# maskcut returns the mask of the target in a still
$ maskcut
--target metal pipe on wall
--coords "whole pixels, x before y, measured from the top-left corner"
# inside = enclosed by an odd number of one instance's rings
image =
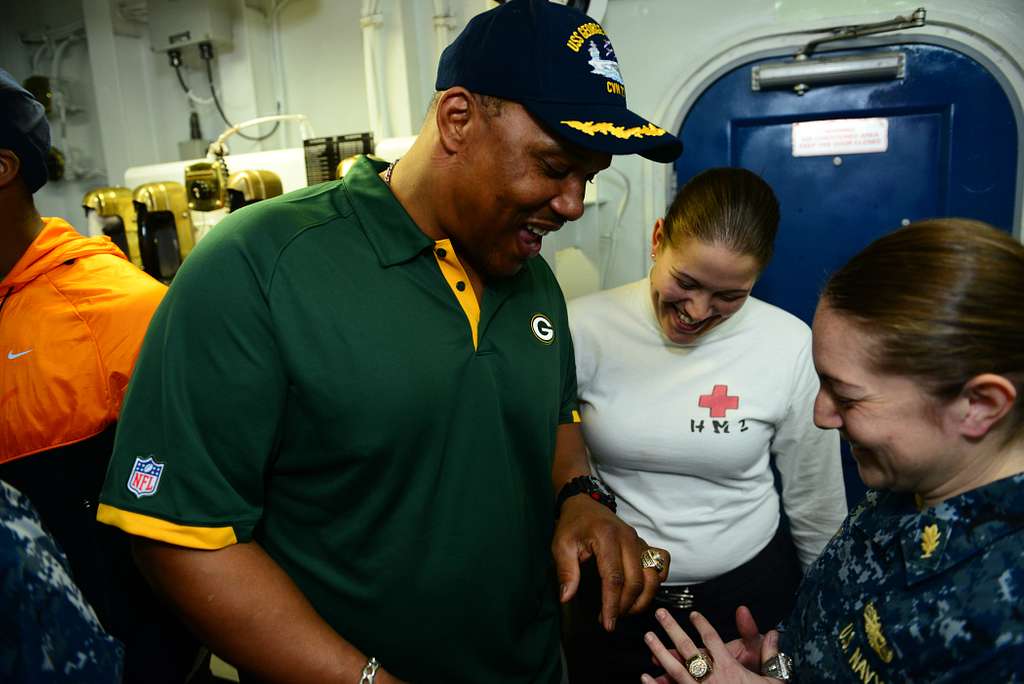
[[[452,15],[449,0],[434,0],[434,11],[433,22],[435,33],[435,59],[439,62],[441,54],[451,41],[451,32],[454,28],[456,24],[455,19]]]
[[[380,10],[381,0],[363,0],[363,8],[360,23],[363,33],[364,72],[366,81],[367,101],[371,127],[376,138],[385,138],[391,136],[390,124],[384,80],[384,67],[382,55],[382,28],[384,20]]]
[[[281,13],[292,0],[275,0],[270,16],[270,23],[273,65],[276,98],[278,102],[278,112],[285,112],[289,111],[287,99],[287,85],[284,72],[280,30],[280,19]],[[280,127],[279,144],[281,148],[288,147],[288,135],[286,127]]]

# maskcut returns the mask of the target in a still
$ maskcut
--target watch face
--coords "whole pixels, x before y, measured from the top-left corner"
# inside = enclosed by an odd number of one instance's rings
[[[595,476],[590,476],[589,480],[592,490],[601,494],[614,500],[614,495],[606,485],[605,483]]]
[[[572,479],[563,486],[556,498],[556,510],[560,510],[563,503],[568,498],[576,495],[583,494],[608,508],[614,513],[616,509],[616,498],[599,479],[591,475],[580,475]]]

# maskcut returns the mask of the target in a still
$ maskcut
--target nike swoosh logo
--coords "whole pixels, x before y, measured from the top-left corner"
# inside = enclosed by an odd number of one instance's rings
[[[8,360],[13,360],[25,355],[33,351],[33,349],[29,349],[22,352],[16,353],[9,351],[7,355]]]

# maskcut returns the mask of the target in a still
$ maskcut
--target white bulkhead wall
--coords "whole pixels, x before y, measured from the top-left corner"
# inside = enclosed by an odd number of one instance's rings
[[[677,133],[689,104],[720,74],[745,61],[771,54],[790,55],[810,38],[793,32],[822,27],[886,20],[924,5],[930,26],[902,33],[905,37],[932,40],[957,49],[965,49],[995,71],[1000,71],[1021,123],[1020,105],[1024,100],[1024,4],[1017,0],[979,0],[966,3],[955,0],[720,0],[713,3],[666,0],[610,0],[603,24],[612,38],[620,61],[630,107]],[[639,189],[629,201],[608,280],[611,285],[641,277],[648,266],[650,230],[670,200],[669,169],[638,158],[621,158],[614,162]],[[1018,194],[1024,170],[1018,168]],[[1016,221],[1018,234],[1022,220],[1018,214]],[[1024,145],[1024,128],[1017,142]],[[1020,154],[1019,167],[1024,165],[1024,154]]]
[[[52,68],[52,52],[40,49],[40,44],[23,45],[19,37],[23,35],[33,40],[40,37],[42,27],[55,28],[54,39],[58,46],[66,37],[77,36],[62,50],[59,68],[59,75],[71,108],[67,116],[67,140],[76,149],[71,161],[82,171],[80,178],[52,185],[36,196],[36,204],[44,215],[67,215],[75,219],[82,217],[81,198],[88,189],[106,182],[106,168],[102,145],[98,135],[97,106],[94,95],[95,85],[88,59],[88,49],[84,34],[80,0],[50,0],[46,2],[16,1],[3,3],[0,12],[0,65],[21,82],[34,72],[49,76]],[[53,115],[51,121],[54,144],[66,154],[61,138],[59,116]]]
[[[286,112],[307,114],[318,136],[373,130],[378,137],[402,136],[417,131],[433,89],[440,35],[456,35],[471,17],[495,4],[487,0],[232,0],[234,49],[217,57],[214,74],[226,113],[233,122],[272,113],[283,94]],[[905,33],[965,47],[1002,78],[1018,108],[1024,97],[1024,3],[1015,0],[753,0],[608,0],[602,23],[612,37],[626,83],[629,107],[676,132],[690,103],[713,78],[740,62],[769,54],[787,54],[807,40],[799,31],[841,24],[879,21],[926,6],[930,26]],[[31,50],[21,45],[18,36],[81,19],[87,30],[88,44],[70,48],[65,67],[87,110],[75,118],[73,144],[87,152],[107,174],[84,183],[52,183],[36,197],[44,209],[82,223],[79,201],[87,186],[120,183],[127,167],[177,160],[177,143],[188,137],[188,103],[164,54],[150,51],[145,29],[136,37],[125,35],[117,16],[119,0],[20,0],[0,33],[2,65],[19,78],[28,76]],[[668,202],[670,168],[634,156],[614,160],[631,187],[604,285],[612,286],[643,276],[651,227]],[[551,242],[558,246],[579,245],[598,263],[607,244],[596,237],[610,233],[623,185],[617,178],[599,179],[597,194],[605,202],[588,206],[588,216]],[[233,137],[229,144],[234,153],[299,145],[298,128],[283,123],[276,134],[260,144]],[[212,139],[225,127],[211,104],[196,104],[205,138]],[[210,97],[205,71],[190,68],[184,72],[197,97]],[[272,21],[276,13],[283,88],[276,86]],[[379,14],[373,50],[364,49],[365,23],[374,23],[371,14]],[[382,103],[372,114],[368,95],[375,93]],[[380,66],[368,70],[364,57],[377,57]],[[382,79],[376,91],[371,81]]]

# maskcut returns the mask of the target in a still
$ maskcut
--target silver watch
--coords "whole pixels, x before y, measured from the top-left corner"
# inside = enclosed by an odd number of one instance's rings
[[[792,658],[781,652],[762,663],[761,670],[761,674],[784,681],[792,681],[794,672]]]

